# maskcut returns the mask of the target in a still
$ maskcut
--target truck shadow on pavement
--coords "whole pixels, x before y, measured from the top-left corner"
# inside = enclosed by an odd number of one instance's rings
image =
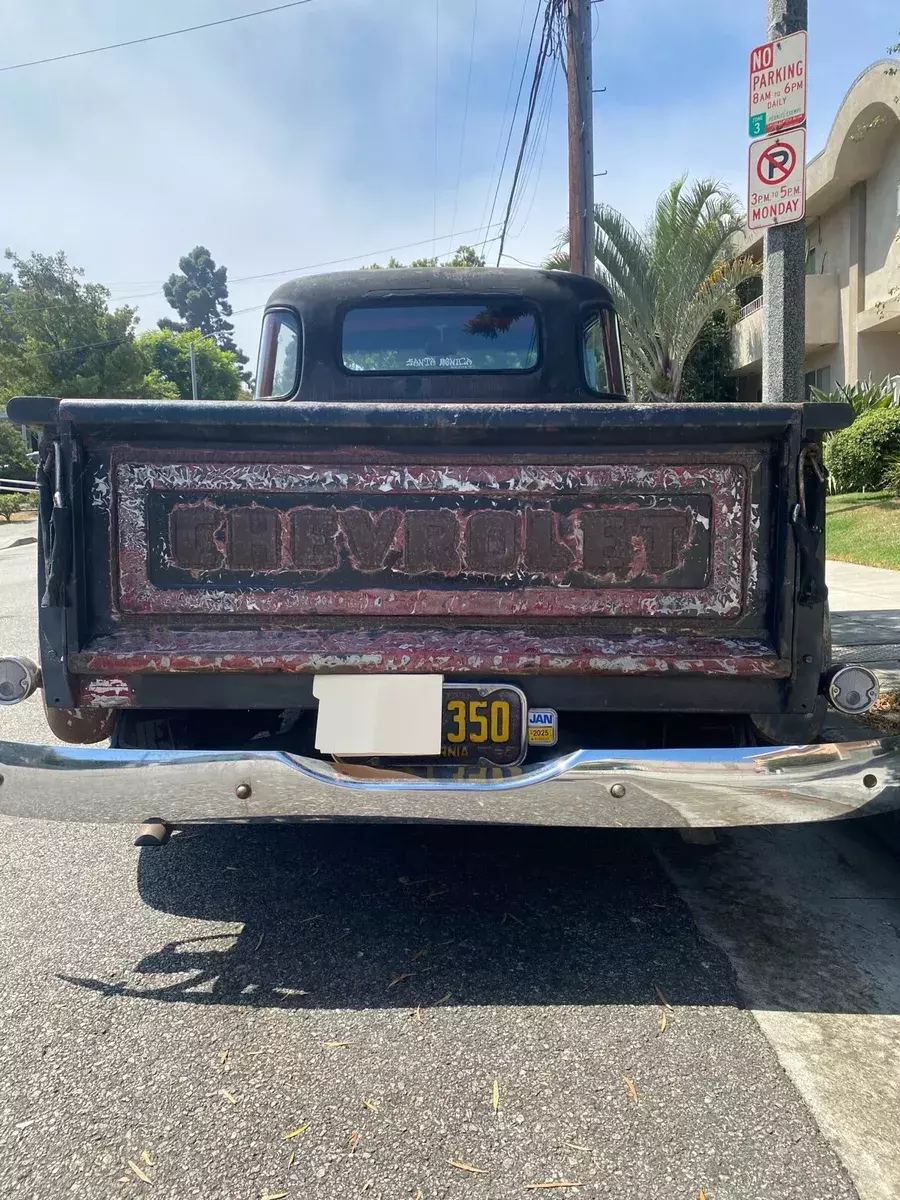
[[[734,872],[748,876],[747,853],[759,854],[773,838],[787,862],[804,859],[823,826],[734,831],[716,851],[682,845],[674,831],[649,835],[636,831],[373,825],[211,827],[176,835],[165,849],[142,852],[138,872],[139,897],[155,910],[212,923],[200,936],[157,943],[115,979],[65,978],[107,995],[191,1003],[307,1009],[413,1009],[439,1005],[605,1005],[741,1005],[734,974],[724,953],[706,940],[667,876],[674,875],[685,893],[698,892],[725,920],[725,935],[701,921],[714,942],[743,941],[758,958],[763,981],[741,978],[748,1003],[791,1010],[900,1012],[900,993],[876,996],[855,963],[843,961],[817,920],[763,890],[731,885]],[[158,914],[151,928],[157,937],[169,918]],[[666,870],[654,855],[652,837]]]

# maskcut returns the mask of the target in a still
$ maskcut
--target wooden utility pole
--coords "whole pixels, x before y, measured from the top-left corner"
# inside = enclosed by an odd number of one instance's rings
[[[566,5],[569,167],[569,192],[570,270],[593,278],[595,271],[594,241],[593,130],[591,0],[564,0]]]
[[[804,374],[805,366],[805,279],[806,237],[805,220],[767,228],[764,237],[763,290],[764,298],[763,323],[763,402],[796,402],[805,400]],[[768,0],[768,39],[773,41],[808,28],[807,0]]]

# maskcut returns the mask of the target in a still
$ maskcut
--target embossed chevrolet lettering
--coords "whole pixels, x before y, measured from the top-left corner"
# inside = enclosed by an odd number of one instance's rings
[[[700,526],[692,510],[652,504],[644,498],[643,502],[598,504],[562,515],[549,508],[502,509],[450,507],[373,509],[351,506],[303,505],[283,510],[260,503],[228,507],[207,501],[174,504],[169,514],[169,556],[172,566],[193,572],[266,572],[293,571],[326,575],[344,566],[362,574],[389,571],[403,575],[475,576],[502,579],[526,574],[559,579],[576,572],[596,577],[630,578],[636,575],[665,575],[684,568],[686,551]],[[699,567],[705,570],[706,555],[701,553]]]

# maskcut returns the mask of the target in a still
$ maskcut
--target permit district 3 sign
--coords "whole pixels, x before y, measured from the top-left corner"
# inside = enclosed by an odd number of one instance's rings
[[[752,142],[749,151],[749,176],[747,218],[748,228],[756,230],[801,220],[805,216],[806,200],[806,129],[795,129]]]
[[[801,31],[776,41],[768,42],[754,48],[750,55],[749,125],[749,137],[769,135],[805,124],[807,100],[807,32]]]

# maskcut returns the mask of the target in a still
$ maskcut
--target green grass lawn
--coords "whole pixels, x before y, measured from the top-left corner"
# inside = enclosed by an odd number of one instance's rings
[[[827,558],[873,566],[900,569],[900,498],[887,492],[840,494],[827,497],[826,552]]]

